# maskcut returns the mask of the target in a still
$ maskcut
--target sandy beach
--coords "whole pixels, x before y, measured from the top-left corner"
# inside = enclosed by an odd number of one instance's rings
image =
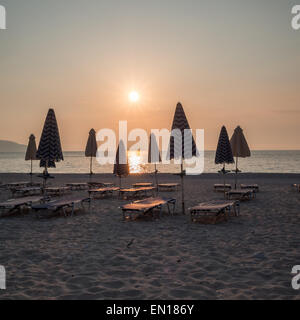
[[[180,214],[181,192],[163,193],[164,196],[171,195],[177,198],[177,214],[173,216],[165,215],[160,219],[123,222],[119,206],[129,201],[114,198],[93,201],[91,213],[80,213],[72,217],[57,217],[49,219],[37,219],[33,213],[0,219],[0,265],[5,266],[7,274],[7,290],[0,291],[0,299],[300,299],[300,291],[293,290],[291,286],[292,277],[291,272],[293,266],[300,264],[299,244],[300,240],[300,194],[291,188],[291,183],[300,183],[300,175],[292,174],[240,174],[240,183],[259,183],[261,190],[256,199],[241,204],[241,216],[231,217],[229,221],[215,225],[190,224],[188,215],[184,216]],[[207,200],[222,199],[222,193],[213,193],[213,184],[223,182],[217,174],[204,174],[200,176],[189,176],[185,177],[186,203],[187,208]],[[88,175],[75,175],[59,174],[51,181],[51,185],[62,185],[69,182],[88,182]],[[28,174],[0,174],[0,180],[4,183],[28,180]],[[135,182],[154,181],[148,174],[124,178],[124,185],[129,186]],[[92,177],[96,181],[117,183],[117,179],[109,173]],[[159,174],[159,182],[179,182],[179,177],[169,174]],[[1,190],[1,202],[11,197],[10,192]],[[87,195],[87,191],[73,191],[79,195]],[[227,181],[233,183],[233,178],[229,175]]]

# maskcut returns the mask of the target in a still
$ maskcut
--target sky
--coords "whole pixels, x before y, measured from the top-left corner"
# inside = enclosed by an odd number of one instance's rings
[[[39,140],[48,108],[55,108],[64,150],[84,150],[90,128],[97,130],[104,128],[117,129],[119,120],[127,120],[129,129],[139,128],[152,129],[170,128],[177,102],[181,101],[192,129],[205,129],[205,149],[215,150],[222,124],[226,126],[230,137],[238,124],[242,127],[251,149],[300,149],[299,129],[300,109],[299,91],[300,87],[300,31],[291,29],[292,7],[296,4],[300,4],[300,0],[213,0],[42,0],[0,0],[7,12],[7,30],[0,30],[0,139],[26,144],[32,132]],[[136,103],[129,102],[128,95],[133,89],[140,93],[140,100]]]

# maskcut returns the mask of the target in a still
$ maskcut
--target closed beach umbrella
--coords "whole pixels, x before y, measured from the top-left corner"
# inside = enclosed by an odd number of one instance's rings
[[[236,158],[236,168],[235,173],[236,171],[235,182],[235,190],[237,187],[237,176],[240,171],[238,168],[238,158],[243,158],[250,157],[251,153],[247,142],[242,130],[240,126],[238,126],[234,131],[233,135],[231,138],[230,142],[234,158],[235,156]]]
[[[93,129],[91,129],[89,133],[89,135],[85,151],[85,155],[86,157],[90,157],[90,175],[94,174],[93,173],[92,168],[92,161],[93,157],[96,157],[97,153],[97,148],[96,135],[96,131]]]
[[[216,153],[215,160],[215,164],[223,164],[223,169],[219,172],[222,172],[224,177],[224,193],[225,191],[225,174],[229,171],[226,171],[226,164],[230,164],[234,163],[234,161],[232,151],[227,131],[225,126],[223,126],[220,133]]]
[[[127,150],[125,150],[125,147],[123,141],[121,140],[118,147],[117,151],[116,156],[114,167],[113,174],[119,177],[120,179],[120,189],[121,187],[121,179],[122,177],[126,177],[130,174],[129,167],[127,154]]]
[[[190,129],[190,127],[183,108],[181,104],[182,103],[178,103],[176,107],[175,113],[172,126],[172,130],[176,130],[176,129],[180,131],[182,136],[182,142],[180,147],[175,143],[173,135],[170,139],[169,150],[170,159],[177,159],[181,158],[182,162],[181,163],[181,172],[180,177],[181,175],[182,195],[182,213],[185,214],[184,186],[184,178],[185,172],[183,169],[183,160],[191,158],[196,155],[196,145],[192,134],[187,135],[186,140],[184,138],[184,131]],[[190,151],[185,154],[185,147],[192,147]],[[185,145],[186,142],[186,146]]]
[[[49,109],[44,125],[44,126],[36,156],[40,161],[40,167],[45,167],[43,178],[44,176],[44,183],[46,183],[46,179],[49,177],[47,169],[56,167],[55,162],[60,162],[58,161],[64,160],[61,145],[59,132],[54,110],[53,109]]]
[[[156,137],[153,133],[151,133],[150,138],[149,148],[148,153],[148,163],[153,164],[154,164],[155,168],[155,173],[154,171],[155,177],[156,186],[158,185],[157,176],[158,171],[157,168],[157,164],[161,162],[161,155],[157,144]]]
[[[29,140],[27,148],[25,157],[25,161],[31,161],[31,170],[30,174],[32,177],[32,162],[33,160],[37,160],[36,156],[37,150],[36,144],[35,137],[32,133],[29,138]]]

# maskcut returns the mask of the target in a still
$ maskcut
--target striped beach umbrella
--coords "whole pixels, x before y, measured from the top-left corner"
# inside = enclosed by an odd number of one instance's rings
[[[223,164],[225,169],[225,164],[230,164],[234,163],[233,155],[232,150],[227,131],[225,126],[223,126],[220,133],[216,153],[215,160],[215,164]]]
[[[123,141],[121,140],[118,147],[117,151],[116,156],[114,167],[113,174],[119,177],[120,181],[120,189],[121,187],[121,179],[122,177],[126,177],[130,174],[128,161],[127,150],[125,150],[125,147]]]
[[[235,156],[236,158],[236,168],[235,173],[236,171],[235,180],[235,190],[237,187],[237,177],[239,172],[241,172],[238,168],[238,158],[243,158],[250,157],[251,153],[247,142],[242,130],[240,126],[238,126],[234,131],[233,135],[230,141],[231,146],[234,158]]]
[[[45,181],[49,177],[47,168],[56,168],[55,162],[60,162],[58,161],[64,160],[61,145],[59,132],[57,123],[55,113],[53,109],[49,109],[44,125],[43,131],[40,140],[39,145],[36,156],[40,161],[40,166],[45,168],[43,177],[44,176]]]
[[[170,159],[177,159],[181,157],[183,159],[188,159],[192,157],[192,156],[196,156],[196,145],[193,136],[186,131],[186,140],[184,137],[185,130],[191,130],[183,108],[181,103],[178,103],[176,107],[175,114],[173,120],[172,126],[172,130],[179,130],[182,138],[182,142],[180,146],[175,143],[174,136],[171,136],[169,149]],[[186,150],[186,155],[185,152],[185,143],[190,150]],[[176,137],[176,132],[175,135]]]
[[[152,133],[151,132],[150,138],[148,154],[148,163],[153,164],[154,164],[155,169],[154,174],[155,174],[155,178],[156,186],[158,185],[157,175],[158,171],[157,168],[157,164],[162,162],[161,156],[158,145],[157,146],[156,136]]]
[[[175,130],[174,136],[171,134],[168,153],[170,157],[170,160],[175,159],[181,159],[181,175],[180,173],[181,178],[182,198],[182,213],[185,214],[184,184],[184,178],[185,172],[183,169],[183,160],[191,158],[197,154],[196,145],[193,137],[190,131],[184,131],[187,130],[191,130],[183,108],[181,104],[182,103],[178,103],[176,107],[175,113],[172,125],[172,131]],[[181,134],[181,143],[176,143],[176,135],[178,135]]]
[[[223,164],[223,169],[219,172],[223,173],[224,181],[224,193],[225,191],[225,176],[228,171],[226,171],[226,164],[230,164],[234,163],[234,161],[231,147],[227,131],[225,126],[223,126],[220,133],[215,158],[215,164]]]
[[[86,157],[90,157],[90,175],[94,174],[93,173],[92,168],[92,161],[93,157],[96,157],[97,153],[97,149],[96,132],[94,129],[91,129],[89,133],[89,135],[85,151],[85,155]]]
[[[29,138],[29,140],[25,156],[25,161],[31,161],[31,169],[30,173],[31,177],[31,184],[32,182],[32,173],[33,175],[32,168],[32,162],[33,160],[37,160],[36,156],[37,150],[36,144],[35,137],[32,133]]]

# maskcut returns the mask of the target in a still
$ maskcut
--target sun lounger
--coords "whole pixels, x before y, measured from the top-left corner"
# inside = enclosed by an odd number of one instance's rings
[[[121,189],[119,190],[119,194],[120,198],[125,199],[132,199],[136,198],[147,197],[150,192],[153,197],[154,195],[155,187],[144,187],[142,188],[127,188]]]
[[[144,183],[136,183],[132,185],[134,188],[147,187],[152,187],[153,185],[154,184],[150,182],[146,182]]]
[[[206,224],[215,224],[221,221],[227,221],[229,216],[233,212],[234,216],[238,216],[240,212],[240,208],[239,201],[233,200],[212,200],[212,201],[200,203],[200,204],[196,206],[189,209],[192,222],[198,222]]]
[[[240,185],[241,189],[251,189],[255,192],[259,192],[259,185],[257,184],[242,184]]]
[[[62,196],[62,195],[70,193],[71,189],[70,187],[48,187],[46,188],[45,189],[45,193],[50,196]]]
[[[162,184],[158,184],[157,189],[158,187],[158,191],[166,191],[170,192],[173,191],[177,191],[180,185],[181,184],[175,183],[166,183]]]
[[[159,210],[159,218],[161,215],[163,205],[167,205],[168,209],[168,212],[173,215],[175,210],[176,200],[177,199],[172,198],[166,199],[168,198],[163,198],[157,197],[159,198],[148,198],[143,200],[132,202],[134,203],[127,204],[121,207],[123,214],[123,219],[126,220],[126,218],[132,219],[132,214],[139,215],[145,215],[152,214],[155,209]],[[171,204],[173,205],[173,209],[171,212],[170,205]]]
[[[66,186],[70,188],[70,189],[74,191],[79,190],[85,190],[89,188],[87,187],[89,187],[87,183],[67,183]]]
[[[6,187],[10,189],[13,188],[17,188],[34,187],[38,187],[42,185],[39,183],[33,183],[26,181],[24,182],[15,182],[6,184]]]
[[[229,184],[214,184],[214,191],[217,192],[223,192],[231,190],[231,185]]]
[[[102,198],[106,197],[113,196],[113,193],[119,191],[120,189],[116,187],[107,187],[105,188],[91,189],[88,191],[91,198]]]
[[[251,189],[234,189],[236,190],[231,190],[227,192],[226,191],[226,196],[228,200],[234,199],[242,201],[246,200],[250,200],[254,198],[255,198],[256,193]]]
[[[26,187],[24,188],[12,188],[11,191],[13,196],[23,196],[21,197],[28,196],[38,195],[42,194],[42,188],[40,187]]]
[[[113,183],[96,182],[88,182],[89,189],[90,188],[95,189],[99,188],[110,187],[114,187],[115,184]]]
[[[292,184],[293,189],[294,187],[299,193],[300,191],[300,184]]]
[[[33,197],[27,197],[15,199],[8,200],[4,202],[0,203],[0,210],[2,213],[2,215],[8,215],[22,210],[23,207],[31,207],[33,203],[39,203],[43,201],[43,197],[41,196],[37,196]]]
[[[65,217],[66,216],[67,216],[68,211],[71,211],[71,215],[73,215],[76,207],[76,205],[80,205],[83,210],[85,210],[84,205],[84,203],[89,203],[89,212],[90,210],[90,204],[91,200],[90,198],[78,197],[72,197],[68,198],[68,197],[64,198],[64,197],[59,199],[51,201],[39,205],[35,205],[31,208],[38,213],[42,212],[40,211],[47,212],[45,211],[50,212],[52,216],[53,215],[57,214],[62,211]]]

